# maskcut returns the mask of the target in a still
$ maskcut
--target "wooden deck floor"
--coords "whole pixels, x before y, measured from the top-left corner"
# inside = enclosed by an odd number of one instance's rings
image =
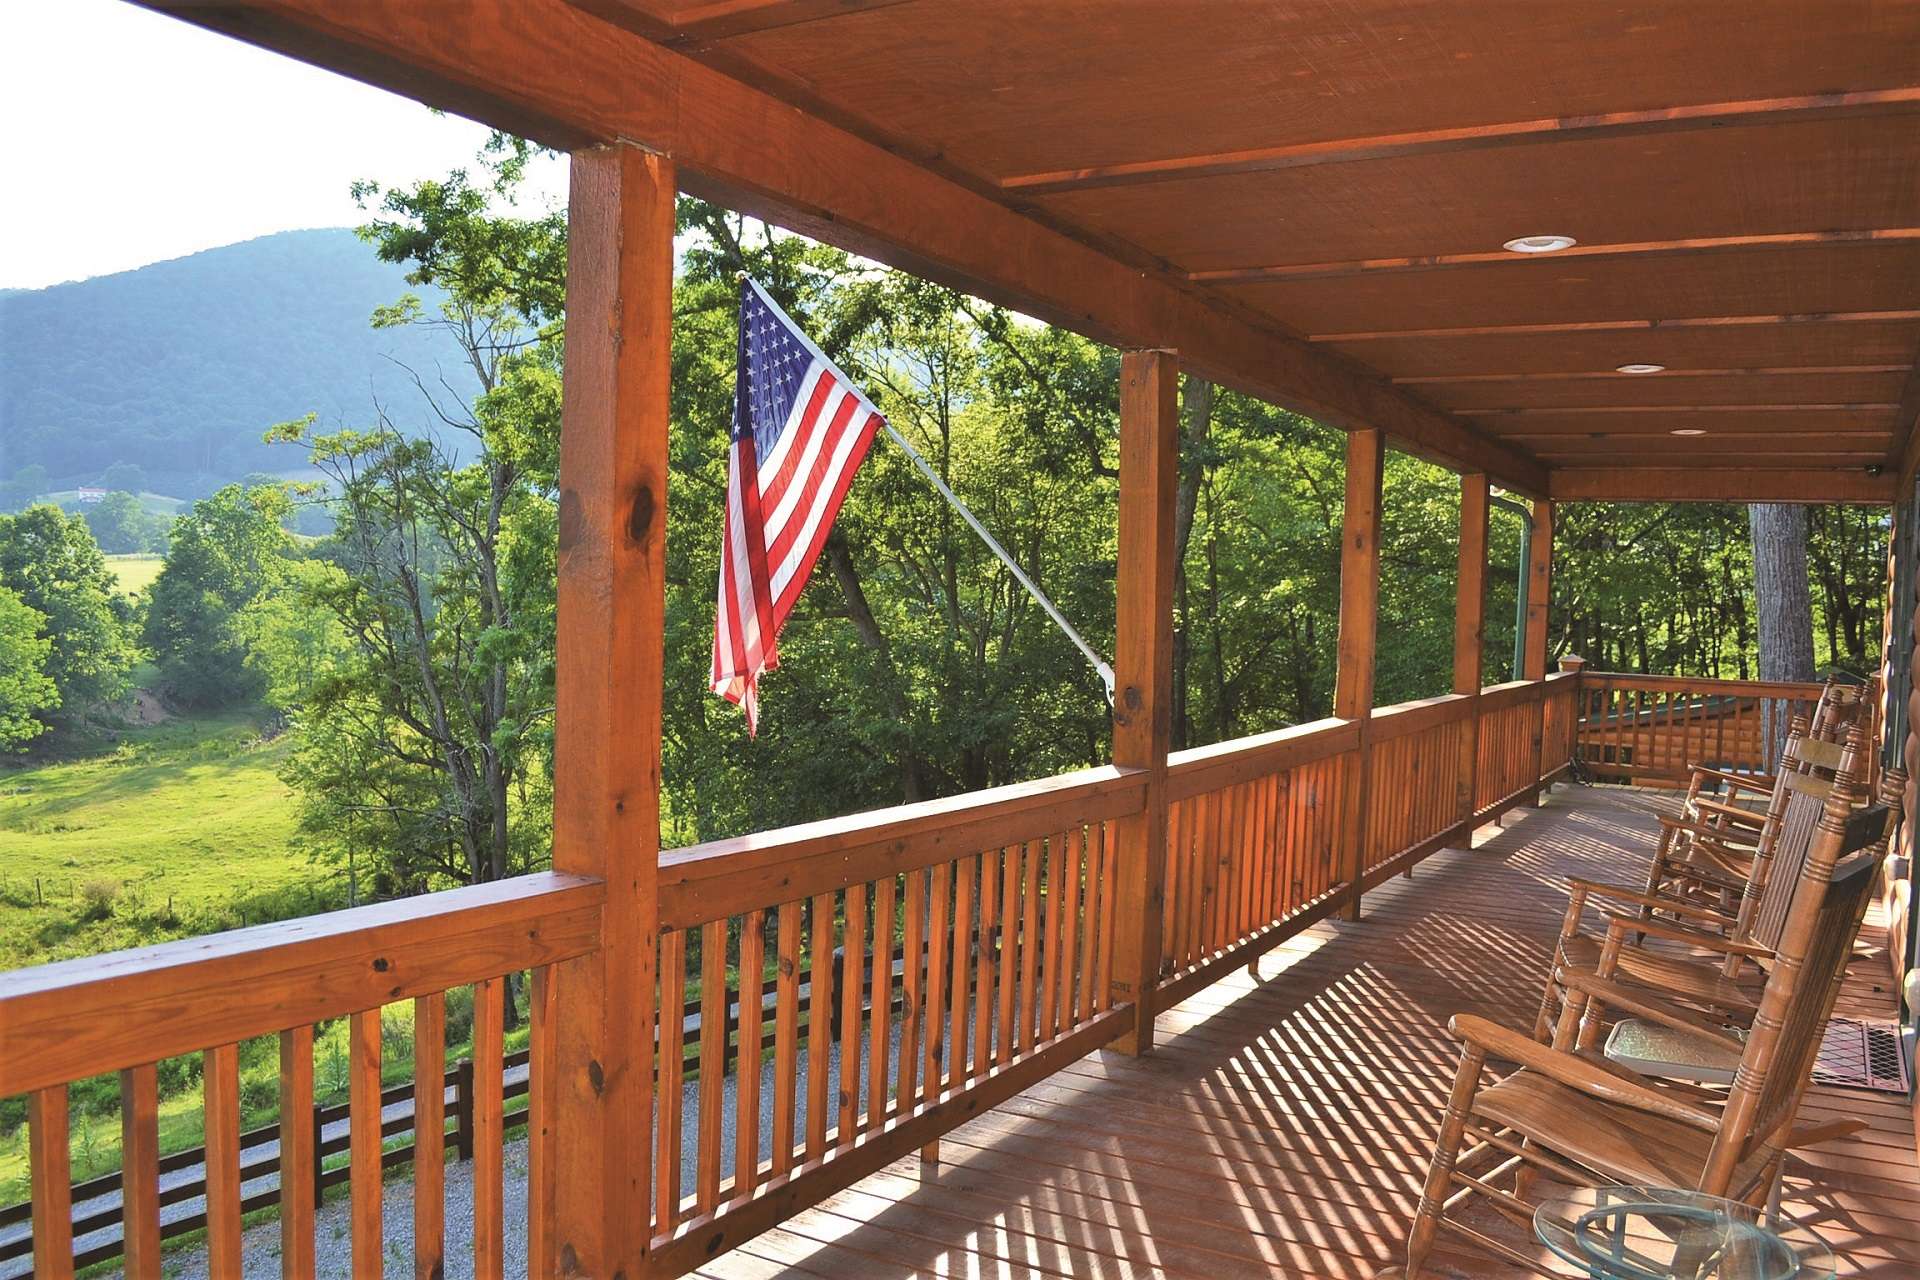
[[[1472,851],[1446,850],[1368,897],[1362,923],[1326,923],[1160,1016],[1161,1048],[1145,1060],[1098,1052],[946,1137],[938,1167],[903,1160],[706,1267],[700,1274],[719,1280],[798,1276],[1361,1277],[1398,1258],[1458,1049],[1443,1027],[1450,1014],[1467,1010],[1530,1026],[1568,873],[1618,880],[1642,874],[1661,795],[1621,789],[1559,787],[1539,811],[1521,811]],[[1920,1277],[1920,1192],[1910,1112],[1904,1099],[1852,1090],[1816,1089],[1805,1116],[1866,1115],[1874,1130],[1789,1166],[1787,1209],[1819,1229],[1842,1256],[1841,1275]],[[1879,961],[1857,962],[1844,1004],[1853,1010],[1887,1017],[1892,998]],[[1507,1273],[1482,1256],[1437,1255],[1429,1274],[1488,1277]]]

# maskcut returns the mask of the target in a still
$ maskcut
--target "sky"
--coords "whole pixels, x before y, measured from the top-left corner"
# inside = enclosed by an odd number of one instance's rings
[[[471,163],[488,132],[478,125],[117,0],[66,0],[46,5],[7,0],[0,4],[0,119],[8,122],[0,149],[0,288],[30,288],[121,271],[282,230],[355,225],[365,219],[348,192],[356,178],[396,185]],[[536,203],[565,203],[565,163],[554,158],[531,174]]]

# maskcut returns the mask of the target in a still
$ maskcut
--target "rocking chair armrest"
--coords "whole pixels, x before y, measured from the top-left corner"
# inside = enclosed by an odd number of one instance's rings
[[[1696,797],[1693,802],[1695,808],[1719,815],[1742,825],[1758,828],[1765,825],[1766,816],[1764,812],[1722,802],[1706,797]]]
[[[1789,1132],[1782,1145],[1783,1150],[1795,1150],[1843,1137],[1852,1136],[1871,1127],[1867,1120],[1856,1118],[1850,1118],[1796,1127]]]
[[[1729,852],[1717,844],[1696,841],[1695,850],[1707,860],[1704,864],[1697,862],[1668,862],[1662,868],[1663,875],[1671,878],[1689,879],[1714,888],[1743,893],[1747,886],[1747,875],[1721,862],[1721,855]]]
[[[1703,765],[1693,765],[1690,770],[1694,776],[1713,779],[1725,785],[1756,794],[1770,795],[1777,787],[1777,778],[1772,774],[1754,775],[1743,775]]]
[[[1661,826],[1671,831],[1683,831],[1701,840],[1728,847],[1728,852],[1740,852],[1732,846],[1739,846],[1750,839],[1757,843],[1759,832],[1755,832],[1750,836],[1743,831],[1708,825],[1691,819],[1659,814],[1657,819]]]
[[[1579,877],[1569,877],[1569,887],[1591,896],[1596,896],[1718,923],[1734,924],[1733,920],[1722,912],[1680,901],[1672,901],[1663,897]]]
[[[1585,972],[1563,971],[1559,978],[1566,986],[1585,992],[1594,1002],[1686,1032],[1699,1035],[1737,1052],[1744,1048],[1744,1042],[1729,1030],[1702,1017],[1698,1013],[1664,999],[1651,988],[1640,988]]]
[[[1709,1132],[1719,1129],[1719,1117],[1649,1084],[1642,1084],[1602,1069],[1576,1055],[1538,1043],[1529,1036],[1475,1015],[1455,1014],[1448,1023],[1450,1032],[1496,1056],[1519,1064],[1562,1085],[1601,1100],[1647,1112]]]
[[[1662,920],[1612,914],[1609,923],[1609,935],[1639,933],[1757,960],[1771,960],[1775,953],[1766,947],[1688,928]]]

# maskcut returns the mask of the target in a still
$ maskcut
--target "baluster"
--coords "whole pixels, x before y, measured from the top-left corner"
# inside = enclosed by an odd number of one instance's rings
[[[864,883],[850,886],[845,890],[842,935],[840,1059],[840,1087],[836,1146],[844,1147],[851,1144],[857,1135],[861,1092],[863,1006],[866,960],[866,887]]]
[[[905,875],[903,907],[903,1003],[898,1050],[898,1082],[895,1111],[902,1116],[912,1113],[917,1104],[920,1082],[921,1038],[923,1022],[924,980],[926,953],[925,921],[926,911],[926,877],[923,869],[915,869]]]
[[[654,1222],[657,1234],[669,1234],[678,1224],[681,1205],[685,1053],[686,931],[670,928],[660,938],[660,993],[658,1001],[657,1110]]]
[[[701,935],[701,992],[699,1052],[698,1120],[696,1144],[696,1205],[699,1213],[711,1213],[718,1204],[722,1168],[721,1151],[721,1110],[724,1098],[727,986],[726,977],[727,919],[705,923]]]
[[[414,1255],[416,1280],[435,1280],[444,1273],[445,1002],[442,992],[417,997],[414,1003],[414,1086],[413,1090],[414,1170]]]
[[[560,1262],[552,1232],[558,1209],[555,1142],[558,1077],[555,1069],[558,1031],[557,997],[552,966],[540,966],[531,971],[529,988],[528,1101],[527,1123],[528,1143],[527,1255],[530,1280],[543,1280],[558,1274]],[[638,1212],[649,1213],[651,1205],[639,1205]],[[652,1034],[643,1021],[641,1034]]]
[[[208,1261],[209,1280],[241,1280],[241,1186],[239,1170],[239,1137],[240,1129],[237,1043],[205,1050],[203,1058],[204,1155]],[[354,1249],[357,1260],[360,1248],[358,1214],[355,1218]],[[376,1239],[372,1250],[376,1266],[379,1256],[376,1213]],[[359,1178],[353,1180],[357,1196]]]
[[[504,975],[474,983],[473,1061],[474,1067],[473,1125],[475,1150],[472,1164],[474,1267],[475,1280],[501,1280],[504,1266],[504,1131],[503,1118],[504,1022],[507,981]]]
[[[776,986],[774,1095],[772,1113],[772,1174],[778,1177],[792,1169],[796,1139],[795,1111],[798,1088],[800,959],[803,903],[798,900],[783,904],[779,909],[776,943]]]
[[[995,965],[995,934],[997,915],[999,879],[996,873],[996,851],[988,850],[979,856],[979,899],[977,915],[976,971],[971,1074],[976,1077],[984,1076],[992,1063]]]
[[[58,1085],[34,1091],[29,1099],[29,1149],[34,1275],[42,1280],[70,1280],[73,1274],[69,1103],[67,1085]],[[237,1266],[228,1274],[237,1275]]]
[[[279,1039],[279,1176],[281,1267],[284,1280],[301,1280],[315,1271],[315,1214],[318,1195],[318,1135],[313,1106],[313,1028],[308,1024],[282,1032]]]
[[[762,1057],[764,1034],[764,911],[756,909],[745,914],[739,944],[734,1189],[735,1198],[749,1194],[758,1183]]]
[[[160,1250],[157,1069],[152,1063],[122,1071],[119,1076],[122,1136],[121,1196],[124,1273],[128,1280],[158,1280],[161,1274]]]
[[[866,1128],[876,1128],[884,1123],[888,1104],[892,992],[892,955],[897,886],[893,876],[887,875],[874,884],[870,988],[869,1034],[867,1070],[868,1097]]]
[[[998,907],[1000,918],[998,953],[999,985],[997,995],[997,1019],[994,1062],[1003,1065],[1011,1061],[1014,1051],[1015,1023],[1015,999],[1017,994],[1018,928],[1022,845],[1016,844],[1002,848],[1000,859],[1001,880]]]
[[[946,1067],[948,1087],[959,1087],[969,1076],[968,1042],[970,978],[969,959],[973,942],[973,915],[978,863],[977,855],[968,855],[955,863],[954,918],[952,934],[950,987],[952,999],[949,1015],[949,1041]]]

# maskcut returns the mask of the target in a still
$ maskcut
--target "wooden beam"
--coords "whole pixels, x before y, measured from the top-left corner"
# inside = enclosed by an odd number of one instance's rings
[[[1095,166],[1018,175],[1002,179],[1003,188],[1026,195],[1161,182],[1513,146],[1718,128],[1739,124],[1798,122],[1920,110],[1920,86],[1866,91],[1738,101],[1484,124]]]
[[[1712,466],[1705,461],[1698,467],[1647,466],[1643,467],[1601,466],[1567,467],[1554,470],[1549,491],[1555,501],[1736,502],[1787,502],[1890,505],[1895,497],[1895,477],[1889,469],[1791,467],[1771,468]]]
[[[1448,253],[1340,261],[1221,268],[1187,273],[1186,279],[1198,283],[1230,283],[1324,279],[1490,265],[1535,268],[1572,258],[1659,257],[1686,257],[1736,249],[1817,247],[1920,241],[1920,226],[1683,238],[1640,242],[1579,244],[1547,254],[1525,254],[1502,250]]]
[[[1348,771],[1341,835],[1342,876],[1351,887],[1342,914],[1348,920],[1359,920],[1362,864],[1367,841],[1369,734],[1374,698],[1380,538],[1385,441],[1382,432],[1362,430],[1348,435],[1343,523],[1338,644],[1334,715],[1359,725],[1359,742]]]
[[[1552,500],[1536,500],[1533,504],[1533,528],[1530,544],[1528,607],[1526,616],[1523,679],[1544,680],[1547,667],[1548,625],[1550,614],[1554,532],[1554,508]]]
[[[554,1187],[533,1190],[558,1208],[549,1258],[534,1260],[534,1275],[641,1275],[648,1246],[655,981],[670,352],[676,184],[672,162],[624,144],[575,154],[571,170],[567,296],[567,352],[563,388],[560,469],[554,826],[554,867],[605,880],[602,946],[555,969]]]
[[[1604,370],[1484,373],[1397,377],[1392,380],[1397,385],[1422,386],[1582,381],[1619,381],[1630,376],[1611,368]],[[1787,375],[1870,375],[1908,372],[1911,366],[1904,364],[1871,364],[1791,367],[1668,369],[1656,375],[1661,381],[1696,378],[1709,379],[1757,377]]]
[[[1165,270],[1122,261],[1007,205],[730,76],[560,0],[451,0],[425,7],[392,0],[243,0],[210,6],[179,0],[146,0],[149,6],[563,149],[624,139],[674,158],[685,190],[1117,346],[1178,349],[1184,365],[1224,384],[1347,429],[1381,427],[1408,451],[1457,467],[1487,471],[1509,487],[1543,493],[1546,470],[1521,452],[1491,440],[1344,357],[1321,352]]]
[[[1920,319],[1920,309],[1901,310],[1716,316],[1553,322],[1311,334],[1306,341],[1317,344],[1417,338],[1445,339],[1467,337],[1732,327],[1890,322],[1909,322]]]
[[[1916,352],[1915,361],[1909,372],[1895,416],[1896,439],[1887,457],[1887,467],[1898,472],[1900,493],[1910,492],[1916,472],[1920,467],[1920,352]]]
[[[576,0],[579,6],[655,40],[683,48],[699,48],[717,40],[803,24],[862,11],[888,7],[908,0],[710,0],[680,6],[660,0]]]
[[[1175,501],[1178,479],[1177,359],[1165,351],[1135,351],[1122,356],[1120,398],[1120,493],[1113,738],[1114,765],[1147,772],[1146,798],[1142,813],[1116,821],[1116,898],[1112,993],[1115,1003],[1131,1002],[1135,1019],[1119,1046],[1128,1053],[1146,1053],[1153,1047],[1155,988],[1159,977],[1166,852],[1167,768],[1171,721]]]
[[[1473,814],[1478,753],[1479,699],[1484,680],[1484,628],[1490,503],[1489,482],[1485,474],[1471,473],[1460,476],[1461,488],[1452,692],[1471,698],[1474,704],[1462,725],[1458,766],[1456,812],[1463,823]],[[1471,843],[1471,829],[1466,838]]]

